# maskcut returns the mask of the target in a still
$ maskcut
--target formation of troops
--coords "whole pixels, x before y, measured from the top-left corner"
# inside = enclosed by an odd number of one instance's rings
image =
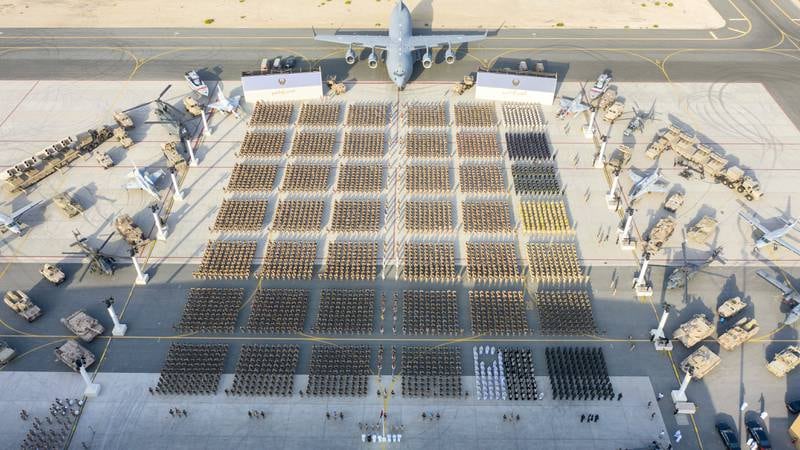
[[[76,399],[62,399],[56,398],[49,407],[49,413],[42,418],[30,415],[26,410],[20,410],[20,419],[26,422],[30,421],[30,426],[20,446],[20,450],[60,449],[65,447],[68,438],[83,405],[85,401]]]
[[[293,396],[294,378],[299,357],[299,347],[294,345],[243,345],[235,370],[233,384],[229,389],[225,389],[225,393],[229,395],[256,396]]]
[[[609,376],[603,353],[601,348],[577,347],[546,348],[545,353],[553,398],[557,400],[613,400],[615,395]]]

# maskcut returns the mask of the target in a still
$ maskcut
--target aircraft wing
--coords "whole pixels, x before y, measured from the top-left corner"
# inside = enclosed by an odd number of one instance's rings
[[[149,174],[149,179],[151,183],[154,183],[160,179],[166,173],[161,169],[158,170]]]
[[[229,104],[230,103],[221,101],[216,101],[218,102],[214,102],[207,105],[207,108],[210,109],[222,111],[226,111],[228,108]]]
[[[433,47],[437,47],[449,45],[453,45],[470,42],[479,41],[485,39],[487,35],[486,31],[483,35],[419,35],[411,37],[411,45],[415,50]]]
[[[739,216],[766,235],[770,230],[763,226],[759,220],[753,216],[744,212],[740,211]]]
[[[17,210],[12,213],[12,221],[15,221],[24,214],[24,213],[37,206],[41,203],[41,200],[34,202],[27,205]]]
[[[782,238],[778,238],[773,241],[775,242],[787,249],[798,255],[800,255],[800,249],[789,243],[789,242]]]
[[[315,35],[313,39],[320,41],[335,43],[345,45],[352,45],[360,47],[381,48],[386,49],[390,41],[388,36],[382,35],[356,35],[339,34],[335,35]]]
[[[781,291],[785,295],[789,295],[794,291],[788,286],[779,280],[769,273],[763,270],[756,270],[757,275]]]
[[[629,175],[631,179],[634,184],[638,184],[643,178],[643,177],[638,175],[635,173],[631,171],[629,171]]]
[[[563,97],[561,98],[560,99],[560,104],[561,108],[569,108],[573,101],[572,99],[568,99]]]
[[[576,114],[580,113],[589,109],[589,106],[584,104],[581,102],[576,102],[570,107],[570,111],[574,114]]]

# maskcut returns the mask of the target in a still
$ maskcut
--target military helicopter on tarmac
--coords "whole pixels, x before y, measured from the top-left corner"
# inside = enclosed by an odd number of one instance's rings
[[[155,123],[162,124],[168,130],[169,134],[182,140],[190,137],[190,133],[185,124],[194,118],[188,118],[184,112],[172,105],[162,100],[163,95],[173,86],[170,83],[159,95],[156,99],[138,105],[122,111],[127,112],[155,103],[156,105],[154,111],[159,120],[157,121],[147,121],[144,123],[151,124]]]
[[[684,250],[683,255],[684,265],[673,270],[667,279],[666,288],[669,289],[675,289],[683,287],[704,268],[711,264],[716,259],[722,260],[720,256],[722,252],[722,247],[716,247],[706,260],[698,264],[691,264],[686,261],[686,253]]]
[[[81,280],[87,271],[108,276],[113,276],[115,269],[115,259],[113,256],[103,253],[102,250],[114,234],[114,231],[107,237],[101,246],[96,249],[89,245],[86,237],[82,237],[79,231],[74,230],[73,234],[75,238],[75,242],[71,244],[71,247],[77,247],[80,251],[76,253],[63,253],[71,255],[83,255],[89,259],[89,264],[81,276]]]

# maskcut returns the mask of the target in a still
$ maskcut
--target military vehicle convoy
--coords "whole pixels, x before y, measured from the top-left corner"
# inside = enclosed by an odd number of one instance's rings
[[[83,367],[88,368],[95,362],[95,358],[94,354],[74,340],[71,339],[66,341],[63,345],[55,349],[55,354],[58,359],[73,370],[77,372],[79,369],[76,361],[81,360]]]
[[[666,131],[647,147],[646,155],[652,159],[657,159],[665,150],[672,149],[676,154],[675,164],[685,167],[688,172],[683,175],[690,176],[692,172],[699,174],[701,178],[708,177],[738,192],[748,200],[756,200],[763,195],[759,183],[751,177],[746,175],[744,170],[735,165],[729,166],[729,161],[705,145],[701,144],[697,137],[684,132],[678,127],[674,125],[669,125]]]
[[[135,224],[131,216],[127,214],[118,215],[114,222],[116,229],[127,243],[134,248],[138,248],[150,242],[145,237],[140,227]]]
[[[65,215],[68,219],[76,216],[84,212],[84,208],[76,201],[66,192],[64,192],[53,197],[53,201],[57,206]]]
[[[46,280],[57,286],[64,282],[66,277],[64,273],[58,266],[53,264],[45,263],[39,272]]]
[[[711,336],[714,332],[714,327],[711,321],[709,321],[703,313],[696,315],[690,320],[680,325],[678,329],[673,334],[673,339],[679,340],[687,349],[692,347],[701,341]]]
[[[701,379],[709,373],[721,363],[721,358],[707,347],[704,344],[688,356],[680,363],[680,367],[685,373],[689,373],[694,379],[699,380]]]
[[[671,218],[663,218],[648,232],[648,236],[645,245],[644,252],[650,255],[654,255],[661,250],[664,244],[671,236],[674,231],[676,224],[675,220]]]
[[[747,307],[747,304],[741,300],[741,298],[737,296],[727,300],[721,304],[718,308],[718,313],[721,317],[726,319],[734,316]]]
[[[727,351],[731,351],[751,339],[759,332],[760,328],[756,319],[749,319],[745,316],[736,322],[734,326],[718,337],[718,341],[721,347]]]
[[[18,290],[12,290],[6,292],[4,296],[4,303],[13,311],[28,322],[32,322],[42,315],[42,310],[37,305],[33,303],[29,296],[25,292]]]
[[[0,341],[0,367],[2,367],[9,363],[16,355],[16,351],[12,348],[8,346],[8,344],[4,341]]]
[[[60,320],[63,325],[83,341],[86,342],[90,342],[99,335],[104,332],[104,327],[100,324],[98,320],[89,315],[83,310],[79,310]]]
[[[800,349],[796,346],[790,346],[776,354],[771,362],[767,365],[767,369],[775,376],[781,378],[798,366],[800,363]]]

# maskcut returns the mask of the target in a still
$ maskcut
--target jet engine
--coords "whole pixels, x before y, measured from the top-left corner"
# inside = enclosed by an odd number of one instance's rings
[[[369,68],[373,69],[376,68],[378,64],[378,60],[376,55],[374,51],[369,55],[368,60],[368,64]]]
[[[445,53],[445,62],[448,64],[453,64],[455,61],[455,56],[451,48],[448,48]]]
[[[355,63],[356,61],[356,56],[354,50],[351,48],[349,48],[346,53],[345,56],[345,60],[347,64],[351,65]]]
[[[430,68],[432,65],[432,60],[431,56],[430,51],[428,48],[422,58],[422,66],[426,69]]]

